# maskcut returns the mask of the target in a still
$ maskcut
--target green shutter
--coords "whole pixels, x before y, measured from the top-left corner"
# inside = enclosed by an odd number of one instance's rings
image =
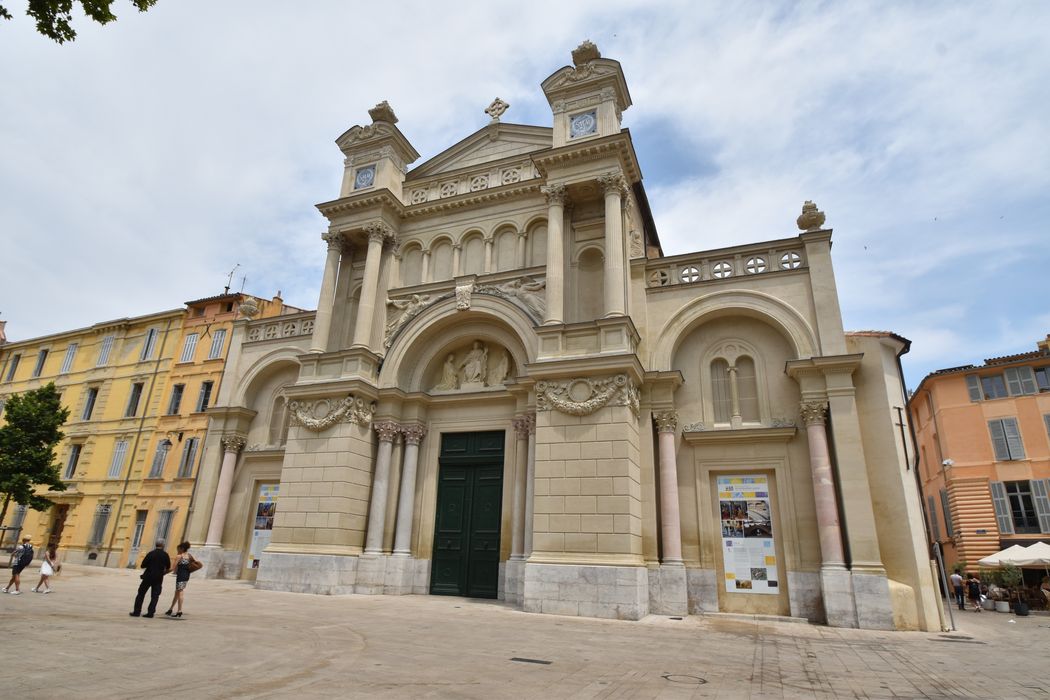
[[[1050,533],[1050,496],[1050,479],[1032,480],[1031,484],[1033,496],[1041,533]]]
[[[950,510],[948,495],[946,489],[940,489],[940,498],[945,526],[946,534],[947,538],[952,538],[954,534],[953,526],[953,522]]]
[[[1000,534],[1014,534],[1014,529],[1008,500],[1003,482],[994,481],[989,483],[991,493],[996,516],[997,524]]]
[[[941,540],[935,502],[933,496],[928,496],[928,507],[931,531],[934,542],[938,542]]]
[[[996,461],[1006,461],[1010,459],[1010,454],[1008,445],[1003,427],[1003,421],[996,419],[988,422],[992,442]]]

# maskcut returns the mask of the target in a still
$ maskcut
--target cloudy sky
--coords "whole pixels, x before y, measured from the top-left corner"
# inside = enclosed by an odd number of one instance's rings
[[[815,199],[834,229],[836,271],[847,329],[891,329],[915,341],[904,363],[912,387],[930,370],[1028,350],[1049,332],[1050,200],[1050,4],[1041,2],[785,3],[666,2],[384,3],[164,0],[145,15],[116,0],[117,22],[101,28],[78,18],[76,42],[60,46],[35,33],[21,0],[6,0],[15,20],[0,23],[0,306],[10,339],[21,339],[177,306],[187,300],[219,293],[236,264],[234,287],[265,297],[280,290],[288,303],[314,308],[321,277],[324,221],[313,205],[337,197],[343,158],[332,141],[351,125],[368,122],[367,108],[387,98],[424,161],[488,122],[483,110],[497,94],[512,105],[503,121],[549,125],[552,117],[538,84],[570,59],[569,51],[586,37],[623,65],[635,104],[624,116],[634,138],[661,239],[668,254],[791,236],[803,199]]]

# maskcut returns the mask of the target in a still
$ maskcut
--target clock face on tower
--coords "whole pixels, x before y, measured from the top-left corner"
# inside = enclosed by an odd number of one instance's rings
[[[371,165],[357,170],[354,179],[354,189],[361,189],[370,187],[374,184],[376,165]]]
[[[573,138],[584,136],[596,133],[597,122],[595,110],[571,116],[570,119],[570,137]]]

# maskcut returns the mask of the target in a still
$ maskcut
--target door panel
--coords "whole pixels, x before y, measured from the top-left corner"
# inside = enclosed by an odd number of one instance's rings
[[[501,515],[504,432],[444,434],[442,438],[435,531],[435,543],[432,567],[431,594],[438,594],[493,598],[497,597]]]

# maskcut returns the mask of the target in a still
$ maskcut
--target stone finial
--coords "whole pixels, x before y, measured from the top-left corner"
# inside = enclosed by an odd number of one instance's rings
[[[504,101],[497,96],[490,105],[483,111],[491,117],[493,122],[497,122],[505,111],[510,107],[510,104]]]
[[[589,40],[584,40],[578,47],[571,52],[573,60],[575,66],[580,66],[592,60],[600,58],[601,55],[596,45]]]
[[[810,231],[819,230],[825,221],[825,214],[819,210],[814,202],[807,200],[802,207],[802,212],[796,221],[799,229],[803,231]]]
[[[398,120],[388,102],[384,100],[368,111],[369,115],[372,119],[373,123],[384,122],[391,124],[396,124]]]
[[[238,308],[240,315],[250,320],[255,318],[260,312],[260,308],[255,298],[251,296],[244,296]]]

